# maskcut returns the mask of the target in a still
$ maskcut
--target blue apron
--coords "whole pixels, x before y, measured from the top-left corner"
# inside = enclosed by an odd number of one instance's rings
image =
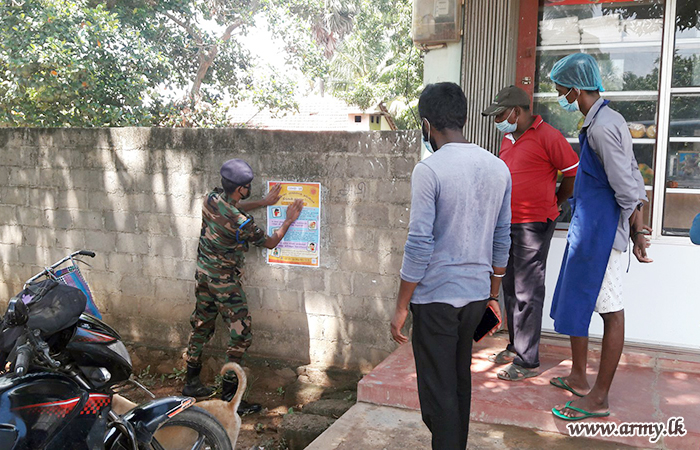
[[[618,226],[620,215],[620,209],[615,199],[615,194],[609,183],[601,161],[589,145],[587,137],[587,128],[583,128],[579,136],[580,148],[580,162],[575,181],[573,198],[569,200],[572,207],[572,217],[567,236],[567,244],[553,299],[550,316],[554,321],[555,330],[559,333],[572,336],[587,337],[590,322],[600,290]],[[606,106],[610,102],[605,100],[598,111]]]

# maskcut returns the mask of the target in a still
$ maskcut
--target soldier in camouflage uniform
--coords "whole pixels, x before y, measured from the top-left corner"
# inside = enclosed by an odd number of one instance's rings
[[[255,223],[253,218],[246,212],[256,207],[274,204],[279,198],[279,186],[275,187],[263,200],[255,202],[240,202],[249,197],[254,172],[244,160],[232,159],[223,164],[221,171],[223,189],[218,187],[208,194],[204,202],[202,213],[202,226],[198,250],[196,278],[196,304],[190,320],[193,328],[187,350],[187,376],[183,394],[198,397],[210,396],[214,389],[203,385],[199,378],[203,346],[208,342],[214,333],[216,317],[220,314],[230,333],[227,351],[227,360],[241,364],[243,355],[252,342],[251,320],[244,291],[241,284],[241,272],[250,244],[271,249],[275,248],[293,222],[297,219],[302,208],[302,201],[297,201],[288,207],[285,222],[272,236],[267,236]],[[222,399],[228,401],[232,398],[237,386],[236,374],[230,373],[224,378]],[[257,412],[261,406],[241,402],[239,413]]]

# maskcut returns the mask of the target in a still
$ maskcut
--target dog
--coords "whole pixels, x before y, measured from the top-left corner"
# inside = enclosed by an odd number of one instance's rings
[[[238,379],[238,386],[233,399],[229,402],[217,399],[207,400],[195,403],[196,406],[206,410],[220,422],[229,437],[232,448],[235,448],[241,425],[241,419],[237,411],[247,386],[247,378],[241,366],[233,362],[228,362],[221,368],[221,376],[225,375],[229,371],[234,371]],[[194,431],[178,427],[169,428],[165,427],[156,433],[155,437],[164,448],[172,449],[179,448],[185,442],[192,442],[188,435]],[[117,414],[122,415],[139,405],[115,393],[112,400],[112,410]]]

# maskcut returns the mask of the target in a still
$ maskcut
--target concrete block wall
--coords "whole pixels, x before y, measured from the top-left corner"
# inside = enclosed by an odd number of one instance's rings
[[[0,305],[21,289],[24,279],[75,249],[88,248],[98,253],[83,270],[107,322],[120,331],[126,340],[153,347],[184,349],[190,328],[188,320],[194,304],[194,273],[203,196],[219,182],[218,169],[223,161],[237,156],[248,161],[256,172],[252,197],[262,196],[267,180],[321,182],[322,190],[320,269],[266,265],[264,249],[252,248],[247,256],[244,283],[253,319],[254,340],[250,353],[327,366],[360,369],[371,369],[395,348],[389,333],[409,216],[410,196],[410,174],[419,157],[418,133],[406,132],[336,132],[318,133],[225,129],[173,129],[119,128],[111,129],[0,129]],[[220,321],[210,347],[215,354],[226,347],[226,334]],[[253,213],[261,227],[265,226],[265,211]]]

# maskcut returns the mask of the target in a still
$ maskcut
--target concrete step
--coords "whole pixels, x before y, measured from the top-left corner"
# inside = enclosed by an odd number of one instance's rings
[[[329,428],[308,446],[305,450],[388,450],[431,449],[431,434],[423,423],[419,411],[403,409],[360,402],[355,405]],[[613,450],[633,449],[633,447],[616,443],[595,441],[589,439],[568,437],[557,433],[550,433],[506,425],[496,425],[473,422],[470,424],[468,448],[472,450],[512,449],[516,450],[578,450],[582,449]]]
[[[683,417],[687,434],[683,437],[664,437],[654,443],[644,436],[609,436],[602,439],[643,448],[698,449],[700,445],[700,361],[696,361],[692,356],[682,359],[675,355],[656,352],[631,351],[626,349],[615,377],[610,394],[611,417],[597,421],[621,423],[642,422],[666,422],[673,417]],[[566,342],[550,340],[543,342],[541,354],[541,376],[515,382],[502,381],[495,376],[499,366],[488,361],[487,356],[505,348],[506,340],[500,336],[493,336],[474,346],[472,368],[472,421],[494,424],[503,424],[568,435],[567,423],[553,416],[550,409],[575,398],[571,393],[550,386],[549,380],[554,377],[568,375],[571,364]],[[419,410],[414,360],[411,345],[407,344],[397,350],[360,381],[358,388],[358,401],[379,405]],[[589,383],[593,384],[599,361],[599,348],[592,346],[589,361]]]

